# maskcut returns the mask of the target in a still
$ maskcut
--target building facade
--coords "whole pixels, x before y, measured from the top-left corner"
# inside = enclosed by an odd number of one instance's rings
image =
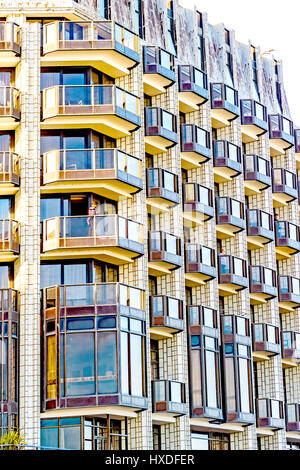
[[[210,25],[204,12],[184,8],[175,0],[100,0],[64,1],[0,0],[0,161],[1,383],[1,432],[17,427],[24,433],[27,445],[71,449],[187,450],[192,449],[268,450],[297,449],[300,444],[300,256],[298,173],[300,166],[300,130],[294,129],[284,89],[281,64],[253,44],[240,44],[224,25]]]

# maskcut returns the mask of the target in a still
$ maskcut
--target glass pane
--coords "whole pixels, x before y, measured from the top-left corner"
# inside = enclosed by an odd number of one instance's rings
[[[297,241],[297,227],[295,225],[291,224],[289,224],[289,232],[290,230],[289,238],[292,240]]]
[[[208,266],[212,266],[212,254],[210,249],[205,247],[202,247],[201,251],[202,255],[202,263]]]
[[[191,439],[191,444],[192,450],[209,450],[209,445],[208,434],[200,434],[193,433]]]
[[[280,292],[284,293],[288,293],[289,292],[288,279],[287,277],[280,277]]]
[[[234,258],[234,274],[243,277],[244,275],[243,267],[244,265],[243,260],[236,258]]]
[[[169,316],[172,318],[179,319],[179,302],[177,299],[169,298],[168,298]]]
[[[207,398],[207,406],[214,408],[217,408],[218,405],[217,400],[217,389],[216,366],[216,353],[209,351],[205,351],[205,356],[206,376]]]
[[[266,400],[258,400],[258,412],[259,418],[266,418],[268,415],[267,409],[267,405]]]
[[[280,419],[281,418],[280,413],[280,405],[279,401],[275,400],[273,400],[271,401],[272,413],[272,417],[276,419]]]
[[[240,202],[237,201],[232,199],[231,201],[232,215],[233,216],[239,218],[241,218],[241,206]]]
[[[297,295],[300,295],[300,283],[299,279],[293,278],[292,279],[292,292]],[[286,278],[285,278],[286,280],[288,279]],[[287,291],[288,293],[288,290]]]
[[[262,227],[268,230],[270,230],[270,218],[269,214],[265,213],[266,212],[261,212],[261,219]]]
[[[172,132],[173,132],[173,118],[172,114],[168,113],[164,111],[162,111],[162,127],[163,127],[168,130]]]
[[[249,222],[249,227],[257,227],[258,225],[258,214],[256,210],[249,210],[248,214]]]
[[[163,297],[153,297],[152,300],[152,312],[153,316],[163,316]]]
[[[250,413],[250,394],[249,387],[248,364],[248,360],[246,359],[240,358],[238,359],[239,365],[239,381],[240,395],[241,407],[241,411],[245,413]]]
[[[97,369],[98,387],[98,394],[110,394],[117,393],[117,358],[116,333],[112,332],[102,332],[97,334],[97,347],[98,349],[97,354],[98,364]]]
[[[239,335],[246,336],[246,319],[240,317],[236,317],[237,333]]]
[[[228,148],[229,154],[229,158],[232,160],[237,162],[238,160],[238,147],[237,147],[234,145],[229,143]]]
[[[80,426],[70,426],[66,427],[61,427],[59,431],[60,431],[60,448],[63,449],[80,450],[81,448],[81,430]]]
[[[203,146],[203,147],[207,147],[206,134],[207,136],[206,131],[198,127],[196,127],[196,139],[197,143]]]
[[[173,402],[178,403],[182,403],[181,394],[181,384],[176,382],[170,382],[170,386],[171,392],[170,401]]]
[[[166,235],[166,250],[167,252],[172,254],[177,255],[177,238],[174,236],[167,234]]]
[[[200,186],[199,189],[200,189],[199,193],[200,197],[200,202],[205,205],[209,206],[210,205],[209,200],[209,189],[202,186]]]
[[[254,160],[254,155],[247,155],[246,158],[246,170],[247,172],[251,172],[255,171]]]
[[[266,176],[267,176],[268,172],[267,171],[267,161],[261,158],[258,158],[258,172]]]
[[[121,393],[129,395],[129,373],[128,366],[129,362],[128,351],[128,333],[122,332],[120,334],[120,379]]]
[[[131,333],[130,338],[130,359],[131,371],[134,371],[134,374],[131,379],[131,396],[143,396],[143,363],[142,356],[143,358],[142,349],[142,337]]]
[[[273,286],[273,271],[269,269],[264,269],[265,280],[265,284],[271,286]]]
[[[261,283],[260,268],[258,267],[251,267],[252,280],[252,284],[259,284]]]
[[[204,325],[208,327],[214,328],[214,312],[213,310],[208,308],[204,308],[203,311],[204,321]]]
[[[227,203],[227,199],[225,198],[218,198],[218,211],[219,215],[226,215],[228,214]]]
[[[174,192],[175,190],[175,178],[173,174],[165,171],[163,174],[164,176],[164,188],[170,191]]]
[[[95,393],[95,358],[94,333],[82,333],[78,334],[72,333],[66,335],[66,396],[74,396],[91,395]]]
[[[263,330],[263,325],[259,324],[255,325],[254,326],[254,332],[255,342],[262,342],[264,341]]]

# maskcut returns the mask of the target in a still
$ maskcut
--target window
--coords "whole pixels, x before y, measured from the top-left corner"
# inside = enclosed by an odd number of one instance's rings
[[[233,75],[232,62],[232,56],[230,52],[226,52],[226,80],[227,84],[233,87],[234,87]],[[234,100],[228,100],[229,101],[234,103]]]
[[[110,19],[110,0],[98,0],[98,7],[100,16],[105,19]]]
[[[230,450],[230,438],[227,434],[209,433],[199,433],[191,432],[191,446],[192,450]]]
[[[142,0],[135,0],[135,31],[137,35],[141,38],[145,37],[144,36],[144,27],[143,8],[143,4]]]
[[[158,380],[159,378],[159,356],[158,341],[156,340],[150,339],[150,345],[151,351],[150,349],[151,357],[151,380]]]
[[[168,2],[167,14],[168,34],[168,46],[169,50],[172,54],[176,56],[177,52],[176,51],[176,46],[175,35],[174,22],[173,5],[173,1],[171,0],[169,1]]]
[[[258,84],[257,65],[257,54],[255,46],[251,46],[251,55],[252,71],[252,75],[253,81],[252,82],[253,86],[252,87],[254,99],[259,102],[260,101],[260,97]],[[262,119],[262,117],[258,115],[258,113],[256,114],[258,118]]]
[[[152,429],[153,431],[153,450],[161,450],[161,427],[158,425],[153,425]]]

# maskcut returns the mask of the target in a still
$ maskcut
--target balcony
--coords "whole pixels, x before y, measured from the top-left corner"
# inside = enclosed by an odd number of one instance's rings
[[[238,258],[234,256],[230,255],[219,255],[218,257],[219,279],[219,283],[218,287],[220,296],[227,296],[236,295],[239,291],[243,290],[248,287],[248,283],[247,264],[246,260]]]
[[[152,155],[163,153],[178,143],[177,126],[177,120],[176,115],[157,107],[145,107],[145,146],[146,152]]]
[[[241,107],[241,115],[242,135],[242,139],[244,143],[248,143],[257,141],[259,136],[265,134],[268,130],[268,122],[267,111],[266,107],[254,100],[249,100],[243,99],[240,101]]]
[[[275,231],[276,259],[279,260],[289,258],[300,251],[300,238],[299,227],[287,221],[275,221]]]
[[[172,335],[179,333],[184,330],[183,309],[183,301],[175,298],[163,295],[150,296],[150,325],[151,323],[150,334],[151,338],[159,340],[160,339],[172,338]]]
[[[230,125],[230,122],[236,119],[240,115],[238,99],[238,91],[223,83],[211,83],[211,110],[212,126],[215,128],[222,128]]]
[[[250,298],[250,304],[253,305],[263,304],[272,299],[276,297],[278,293],[277,288],[277,272],[271,269],[267,268],[263,266],[249,266],[249,276]]]
[[[1,262],[11,262],[16,260],[19,254],[19,223],[12,219],[0,219],[0,258]]]
[[[64,216],[47,219],[42,222],[42,251],[41,258],[49,260],[54,259],[64,259],[93,258],[105,262],[120,265],[131,263],[137,258],[144,254],[143,225],[137,222],[125,218],[118,215],[98,215],[96,216]]]
[[[156,380],[152,382],[152,389],[153,407],[152,409],[153,413],[157,413],[164,414],[175,417],[181,416],[186,414],[187,410],[185,390],[185,384],[176,381],[168,380]]]
[[[109,197],[110,199],[117,200],[121,197],[129,197],[139,191],[143,188],[142,171],[142,162],[141,160],[118,149],[107,149],[93,149],[53,150],[42,155],[42,165],[43,185],[41,189],[42,194],[70,192],[74,190],[74,185],[76,185],[76,190],[92,192],[104,197]]]
[[[279,114],[275,114],[273,115],[269,115],[269,133],[270,155],[273,157],[284,155],[286,150],[290,148],[294,145],[294,133],[293,122]]]
[[[291,404],[286,404],[286,431],[289,432],[294,432],[299,433],[300,431],[300,404],[298,403],[293,403]]]
[[[294,130],[295,148],[295,153],[297,170],[299,170],[300,168],[300,129],[296,129]]]
[[[219,140],[214,142],[214,178],[215,182],[220,183],[227,182],[242,173],[243,169],[242,165],[241,152],[241,148],[227,141],[223,140]]]
[[[20,29],[18,25],[12,22],[5,21],[7,22],[1,22],[0,27],[0,61],[1,67],[15,67],[19,63],[20,59],[20,50],[21,52],[20,43]]]
[[[265,159],[256,155],[244,155],[244,181],[245,195],[250,196],[258,194],[262,191],[270,187],[272,182],[271,179],[270,163]]]
[[[20,93],[17,89],[12,86],[0,86],[0,130],[15,130],[19,124],[21,114],[20,111],[21,107],[20,98]]]
[[[253,352],[253,361],[257,362],[261,361],[265,361],[269,360],[269,358],[280,354],[281,350],[280,339],[280,335],[279,328],[273,325],[268,324],[264,323],[256,323],[252,325]]]
[[[300,307],[300,279],[292,276],[279,276],[279,309],[280,313],[294,312],[294,310]]]
[[[49,287],[42,290],[42,347],[44,360],[42,364],[42,410],[67,409],[97,407],[99,412],[107,413],[114,405],[117,415],[119,405],[124,411],[138,411],[148,408],[145,374],[146,367],[145,360],[146,349],[145,338],[145,291],[119,283],[101,283],[96,284],[65,285]]]
[[[215,250],[208,247],[203,246],[199,244],[191,243],[186,243],[185,246],[185,285],[189,287],[201,286],[213,279],[217,276],[216,264],[215,255]]]
[[[19,165],[20,157],[13,152],[7,151],[2,151],[0,154],[0,186],[1,194],[4,195],[14,194],[18,191],[19,187]]]
[[[283,368],[296,367],[300,362],[300,333],[293,331],[283,331],[282,334],[282,362]]]
[[[19,299],[18,292],[13,289],[0,289],[0,326],[1,360],[0,370],[1,374],[1,409],[0,420],[2,417],[2,433],[5,434],[5,427],[10,431],[16,429],[16,419],[18,412],[18,393],[19,371],[19,307]]]
[[[203,419],[203,425],[208,422],[215,422],[219,423],[223,416],[221,401],[220,359],[219,338],[217,311],[207,307],[199,305],[200,306],[187,306],[188,333],[190,384],[190,395],[191,417]]]
[[[103,21],[56,21],[49,23],[43,25],[43,55],[41,58],[41,65],[44,67],[57,66],[91,66],[104,73],[112,77],[116,78],[129,75],[131,69],[140,62],[139,51],[139,38],[129,30],[112,21]]]
[[[209,95],[208,91],[208,87],[207,74],[198,69],[191,65],[178,65],[179,89],[179,110],[184,113],[193,112],[198,110],[200,105],[204,103],[208,100]]]
[[[226,239],[234,236],[238,233],[242,231],[246,228],[246,224],[244,210],[244,204],[241,202],[226,196],[227,197],[216,197],[216,226],[217,238],[222,239]]]
[[[273,206],[276,208],[284,206],[298,198],[297,175],[283,168],[277,168],[272,170],[272,192]]]
[[[140,111],[139,107],[140,103],[140,99],[136,96],[114,85],[66,85],[62,86],[55,86],[47,88],[42,91],[42,116],[41,129],[64,129],[89,128],[109,136],[115,139],[130,136],[132,132],[139,128],[141,124]]]
[[[273,216],[270,214],[259,209],[247,209],[247,245],[249,250],[254,250],[262,248],[267,244],[274,240],[274,231]]]
[[[214,216],[213,197],[213,191],[210,189],[197,183],[183,183],[183,217],[184,225],[188,227],[194,227],[205,222],[209,220]]]
[[[180,203],[180,199],[178,181],[178,175],[161,168],[149,168],[146,170],[147,190],[147,196],[146,203],[148,212],[155,214],[158,214],[162,212],[167,212],[172,207]]]
[[[150,96],[154,96],[160,94],[165,93],[167,88],[173,84],[176,80],[175,71],[174,55],[173,55],[157,46],[144,46],[143,51],[144,67],[143,71],[144,93]]]
[[[257,424],[258,428],[264,428],[271,429],[275,431],[282,429],[284,429],[285,425],[284,414],[284,406],[282,401],[272,399],[268,398],[261,398],[256,400]]]
[[[181,167],[187,170],[200,167],[200,166],[211,158],[210,133],[204,129],[199,127],[194,124],[181,124]]]
[[[148,248],[149,252],[149,261],[148,263],[149,275],[158,276],[171,273],[171,271],[175,270],[182,266],[183,262],[181,252],[181,239],[173,235],[160,231],[151,231],[149,234],[149,244]]]

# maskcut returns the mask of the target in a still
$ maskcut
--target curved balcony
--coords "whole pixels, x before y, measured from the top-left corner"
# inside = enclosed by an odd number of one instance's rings
[[[160,231],[149,231],[149,244],[148,248],[149,252],[149,260],[148,265],[149,275],[158,276],[166,274],[170,274],[170,272],[177,269],[182,266],[183,262],[181,252],[181,239],[171,234]]]
[[[153,409],[153,413],[158,413],[161,415],[167,415],[175,417],[181,416],[187,414],[186,393],[185,388],[185,384],[177,381],[169,380],[153,380],[152,383],[152,391]]]
[[[218,255],[219,281],[219,296],[227,296],[236,295],[239,291],[243,290],[248,287],[248,281],[247,264],[246,260],[238,258],[234,256],[230,255]]]
[[[267,244],[274,240],[274,231],[273,216],[266,212],[259,209],[247,209],[247,245],[249,250],[254,250],[262,248]]]
[[[19,165],[20,157],[16,153],[8,151],[2,151],[0,154],[0,187],[2,195],[14,194],[18,191],[19,187],[20,178],[19,177]]]
[[[95,216],[64,216],[47,219],[42,222],[42,259],[71,259],[91,257],[106,262],[119,265],[130,263],[135,259],[144,254],[143,231],[143,225],[137,222],[125,218],[118,215],[97,215]]]
[[[79,191],[84,191],[93,192],[104,197],[116,200],[123,196],[129,197],[139,191],[143,188],[142,171],[142,162],[141,160],[118,149],[107,149],[90,149],[58,150],[50,151],[42,155],[42,163],[43,185],[41,188],[41,193],[57,193],[70,192],[74,190],[74,183]]]
[[[233,237],[238,233],[242,231],[246,228],[246,225],[244,209],[244,204],[241,202],[230,197],[226,196],[227,197],[216,197],[216,226],[217,238],[222,239]]]
[[[112,406],[116,406],[114,414],[118,414],[118,405],[133,410],[147,409],[145,370],[145,319],[145,292],[137,288],[118,283],[103,283],[99,284],[64,285],[45,288],[42,292],[42,345],[43,351],[42,374],[42,410],[69,409],[102,406],[96,409],[108,414]]]
[[[300,236],[299,227],[287,221],[275,221],[275,232],[276,256],[277,260],[286,259],[300,251]]]
[[[15,130],[19,124],[21,113],[20,92],[15,87],[11,86],[0,86],[0,130]]]
[[[0,61],[1,67],[15,67],[19,63],[20,59],[20,53],[21,49],[20,44],[20,29],[18,25],[12,22],[6,21],[0,23]]]
[[[257,141],[259,136],[265,134],[268,130],[268,124],[267,109],[265,106],[254,100],[243,99],[240,101],[241,109],[242,139],[244,143],[248,143]]]
[[[286,404],[286,431],[289,432],[294,432],[299,433],[300,431],[300,404],[298,403],[288,403],[290,404]]]
[[[198,110],[200,105],[206,102],[209,96],[208,87],[207,74],[198,69],[191,65],[179,65],[178,68],[179,92],[178,99],[179,97],[179,110],[184,113],[193,112]]]
[[[300,307],[300,279],[292,276],[279,276],[279,309],[280,313],[292,312],[296,309]]]
[[[279,114],[269,115],[269,136],[270,154],[272,157],[277,156],[284,155],[286,150],[290,148],[294,145],[294,133],[293,122],[285,117]]]
[[[262,191],[270,187],[272,182],[271,177],[270,165],[269,161],[257,155],[252,155],[248,154],[244,156],[244,180],[245,194],[248,196],[259,194]]]
[[[253,361],[257,362],[262,361],[268,360],[269,358],[280,354],[281,350],[280,339],[280,333],[279,328],[273,325],[264,323],[256,323],[252,325],[253,354]]]
[[[0,399],[1,405],[0,416],[1,432],[14,430],[17,423],[18,405],[19,360],[19,348],[18,341],[19,335],[19,303],[18,292],[13,289],[0,289],[0,335],[1,353],[0,374],[1,378],[0,391]]]
[[[163,153],[178,143],[177,126],[177,116],[159,107],[145,107],[145,150],[152,155]]]
[[[52,66],[91,66],[110,76],[115,78],[129,75],[131,69],[140,62],[139,51],[139,37],[127,29],[112,21],[102,20],[100,21],[55,21],[43,25],[43,55],[41,58],[41,64],[43,67]]]
[[[184,330],[183,309],[183,301],[166,295],[156,295],[150,297],[150,336],[154,339],[160,339],[171,338],[175,334],[182,332]]]
[[[210,189],[197,183],[187,183],[189,182],[183,184],[183,217],[184,225],[188,227],[194,227],[205,222],[209,220],[214,217],[213,195],[213,191]]]
[[[285,425],[284,412],[284,406],[282,401],[272,399],[268,398],[260,398],[256,400],[257,424],[258,428],[264,428],[271,429],[275,431],[282,429],[284,429]]]
[[[154,96],[160,94],[165,93],[167,88],[173,84],[176,80],[175,71],[175,59],[173,55],[157,46],[143,46],[143,72],[144,93],[150,96]]]
[[[199,244],[193,243],[186,243],[185,246],[185,285],[189,287],[201,286],[215,278],[217,275],[215,255],[215,250],[211,248],[203,246]]]
[[[222,128],[230,125],[230,122],[236,119],[240,115],[238,95],[238,91],[223,83],[211,83],[211,112],[212,124],[214,128]]]
[[[273,205],[275,208],[285,206],[290,202],[294,201],[298,196],[297,175],[283,168],[272,169],[272,193]]]
[[[181,163],[182,168],[189,170],[190,169],[199,167],[211,158],[210,133],[204,129],[194,124],[181,124]]]
[[[220,183],[227,182],[242,173],[243,170],[241,154],[241,149],[236,145],[224,140],[218,140],[214,142],[214,178],[215,182]]]
[[[283,368],[296,367],[300,362],[300,333],[293,331],[282,331],[282,360]]]
[[[249,277],[250,297],[250,301],[251,305],[263,304],[272,299],[276,297],[278,293],[277,286],[277,272],[271,269],[267,268],[263,266],[249,266]]]
[[[140,99],[136,96],[114,85],[64,85],[62,86],[55,86],[47,88],[42,91],[42,116],[41,129],[49,129],[90,128],[96,131],[107,135],[115,139],[128,136],[141,125],[140,111],[139,107],[140,103]]]
[[[296,129],[294,130],[295,148],[295,153],[297,170],[299,170],[300,168],[300,129]]]
[[[19,254],[19,246],[20,248],[19,239],[19,223],[12,219],[0,219],[0,258],[1,262],[8,262],[15,261]]]
[[[146,203],[148,212],[155,214],[168,211],[172,207],[180,203],[178,180],[178,175],[161,168],[147,168],[146,172],[147,190],[147,196]]]

